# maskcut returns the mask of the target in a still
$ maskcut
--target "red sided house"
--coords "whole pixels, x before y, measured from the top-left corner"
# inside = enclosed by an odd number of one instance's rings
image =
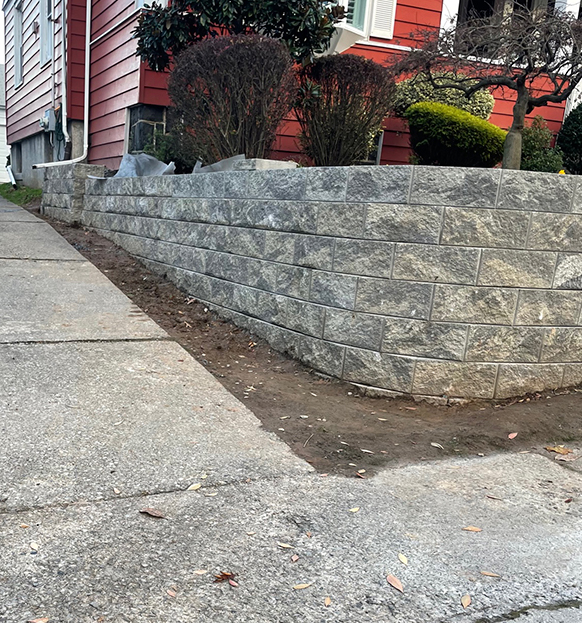
[[[131,36],[137,18],[147,0],[4,0],[6,48],[6,92],[7,134],[13,173],[27,185],[41,186],[42,170],[33,169],[33,164],[78,159],[116,169],[123,154],[142,150],[157,129],[164,129],[167,105],[166,74],[153,72],[135,56],[136,42]],[[347,8],[347,18],[338,30],[332,50],[360,54],[382,63],[394,55],[415,45],[413,33],[419,29],[448,27],[452,20],[462,20],[475,11],[485,14],[500,3],[538,6],[549,3],[578,15],[581,0],[341,0]],[[400,120],[388,118],[381,156],[381,163],[406,163],[410,154],[406,129]],[[291,158],[298,153],[296,123],[290,122],[279,131],[275,157]],[[496,102],[491,121],[504,129],[511,124],[511,93],[495,92]],[[565,108],[564,104],[544,107],[534,113],[543,114],[554,133],[560,128]]]

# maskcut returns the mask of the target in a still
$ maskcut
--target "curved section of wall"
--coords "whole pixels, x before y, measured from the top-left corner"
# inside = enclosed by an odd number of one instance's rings
[[[236,172],[159,178],[87,180],[81,222],[107,236],[201,301],[316,369],[339,378],[397,392],[446,397],[503,398],[582,382],[582,187],[577,190],[575,177],[499,170],[396,166]],[[45,181],[44,211],[63,219],[68,211],[58,191],[62,178]]]

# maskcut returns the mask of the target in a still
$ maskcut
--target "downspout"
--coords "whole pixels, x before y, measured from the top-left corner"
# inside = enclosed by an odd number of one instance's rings
[[[84,148],[83,153],[80,157],[73,159],[48,163],[40,163],[32,165],[32,169],[41,169],[81,162],[87,159],[89,147],[89,126],[90,74],[91,42],[92,0],[86,0],[86,29],[85,36],[86,40],[85,45],[85,73],[84,96]],[[66,57],[63,57],[63,68],[66,63]],[[64,84],[64,92],[66,92],[66,84]]]

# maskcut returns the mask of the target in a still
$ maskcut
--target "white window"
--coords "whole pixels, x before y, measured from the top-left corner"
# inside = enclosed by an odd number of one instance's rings
[[[342,0],[346,13],[345,26],[361,34],[362,38],[375,37],[389,39],[393,38],[394,28],[394,22],[396,6],[396,0]]]
[[[168,7],[168,0],[136,0],[135,4],[136,8],[140,8],[149,7],[155,2],[155,3],[164,7]]]
[[[54,46],[54,32],[53,9],[53,0],[41,0],[40,7],[40,52],[41,65],[43,65],[53,58]]]
[[[14,62],[15,84],[16,87],[23,83],[23,52],[22,48],[23,42],[23,19],[22,2],[20,2],[15,6],[14,13]]]

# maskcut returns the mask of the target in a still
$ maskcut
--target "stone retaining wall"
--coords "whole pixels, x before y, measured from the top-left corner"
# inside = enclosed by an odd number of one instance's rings
[[[42,207],[47,214],[66,220],[73,218],[118,243],[156,272],[164,274],[192,296],[319,371],[346,380],[397,392],[441,397],[503,398],[582,382],[582,185],[576,190],[576,177],[498,170],[393,166],[330,168],[219,173],[132,179],[86,180],[83,210],[72,216],[55,190],[55,179],[47,178]]]

